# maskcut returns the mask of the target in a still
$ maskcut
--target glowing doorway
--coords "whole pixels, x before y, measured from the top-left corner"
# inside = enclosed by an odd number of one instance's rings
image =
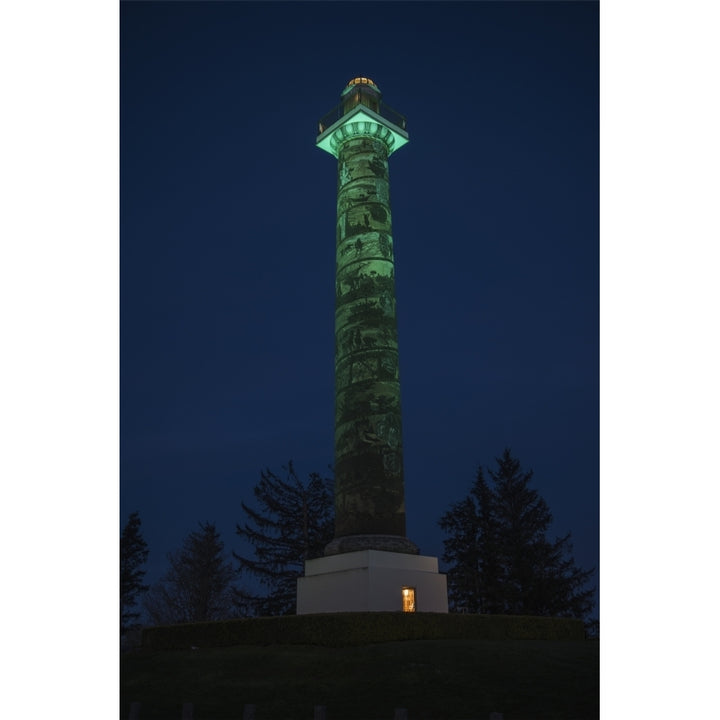
[[[411,587],[402,587],[402,608],[403,612],[415,612],[416,608],[415,597],[415,588]]]

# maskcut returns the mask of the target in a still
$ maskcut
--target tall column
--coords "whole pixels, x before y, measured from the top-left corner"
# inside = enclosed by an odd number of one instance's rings
[[[335,537],[325,549],[325,557],[306,560],[304,575],[297,580],[297,614],[341,612],[448,612],[446,575],[438,573],[438,558],[420,555],[417,547],[406,537],[401,416],[392,226],[389,192],[388,157],[408,141],[404,118],[382,104],[380,90],[371,79],[361,77],[352,79],[342,93],[340,105],[321,121],[316,144],[338,160],[336,250],[335,370]]]
[[[364,549],[417,553],[419,549],[405,537],[405,518],[401,415],[392,228],[389,192],[388,156],[408,139],[403,128],[384,117],[379,89],[367,78],[356,78],[343,91],[342,117],[318,138],[327,140],[327,149],[338,158],[336,253],[335,380],[335,539],[327,546],[326,555]],[[395,113],[391,118],[404,124],[404,120]]]
[[[335,449],[336,535],[376,534],[405,535],[401,414],[391,217],[389,199],[387,148],[382,141],[358,136],[342,144],[338,159],[338,202],[335,337]]]

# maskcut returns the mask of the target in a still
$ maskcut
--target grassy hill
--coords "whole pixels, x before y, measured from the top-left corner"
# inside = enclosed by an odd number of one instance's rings
[[[340,647],[309,645],[243,645],[174,650],[138,650],[121,656],[121,720],[127,720],[131,701],[142,702],[140,720],[180,720],[183,701],[195,704],[194,720],[241,720],[245,703],[256,705],[256,720],[312,719],[315,704],[327,707],[327,720],[393,720],[395,707],[407,708],[409,720],[487,720],[491,711],[502,712],[505,720],[591,720],[599,717],[599,645],[598,641],[530,639],[441,639],[433,638]]]

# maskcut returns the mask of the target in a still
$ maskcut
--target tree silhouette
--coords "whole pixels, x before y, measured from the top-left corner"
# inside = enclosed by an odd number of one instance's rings
[[[332,481],[315,473],[310,474],[306,482],[300,481],[290,461],[285,469],[285,477],[281,478],[269,469],[261,472],[261,479],[253,490],[258,506],[257,510],[241,502],[247,520],[242,526],[237,524],[236,533],[254,546],[254,558],[232,553],[239,563],[241,574],[249,574],[268,590],[263,594],[254,594],[247,591],[239,591],[237,599],[246,606],[250,605],[259,615],[281,615],[295,613],[297,578],[303,575],[305,560],[322,557],[325,546],[333,539],[334,505]]]
[[[170,624],[225,619],[234,615],[232,580],[236,574],[224,550],[224,545],[213,522],[200,523],[200,530],[191,533],[186,537],[180,550],[167,555],[171,567],[161,581],[153,586],[144,598],[144,606],[152,622],[156,624]]]
[[[522,614],[587,618],[594,606],[594,588],[587,588],[587,582],[595,570],[582,570],[576,566],[571,554],[570,533],[552,541],[546,537],[553,519],[549,508],[538,492],[529,486],[533,473],[523,471],[518,461],[507,448],[500,458],[496,458],[497,470],[487,469],[491,482],[487,483],[481,467],[467,498],[455,504],[441,517],[439,524],[445,533],[443,560],[449,564],[448,579],[449,602],[452,610],[479,613]]]
[[[137,625],[140,613],[132,610],[137,604],[139,595],[147,591],[149,587],[142,582],[146,571],[141,567],[146,563],[149,552],[147,545],[140,532],[141,522],[138,511],[131,513],[121,535],[120,544],[120,625],[121,633]]]

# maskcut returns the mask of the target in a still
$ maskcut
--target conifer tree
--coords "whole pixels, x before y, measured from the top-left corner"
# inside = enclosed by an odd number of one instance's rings
[[[156,624],[169,624],[226,619],[235,615],[232,582],[235,572],[224,549],[224,544],[214,523],[200,523],[200,530],[191,533],[186,537],[180,550],[168,554],[170,568],[160,582],[154,585],[146,595],[144,604],[150,618]]]
[[[240,573],[253,577],[266,589],[265,593],[238,592],[238,600],[246,606],[250,604],[258,615],[281,615],[295,613],[297,578],[303,575],[305,560],[322,557],[325,546],[333,539],[334,505],[332,481],[315,473],[310,474],[306,482],[301,482],[290,461],[285,469],[285,478],[278,476],[269,469],[261,472],[261,478],[253,491],[258,505],[254,508],[242,502],[241,506],[248,519],[243,525],[237,525],[236,533],[254,547],[254,557],[233,553],[240,566]]]
[[[478,510],[472,497],[468,497],[453,505],[442,517],[439,524],[447,536],[444,542],[445,548],[443,560],[453,566],[447,576],[449,605],[451,611],[475,613],[484,612],[481,577],[483,570],[481,563],[482,535]]]
[[[588,588],[587,584],[594,571],[578,569],[573,560],[569,534],[551,541],[547,537],[552,521],[552,515],[545,501],[530,485],[533,473],[523,471],[518,461],[507,448],[500,458],[496,458],[497,469],[487,471],[492,483],[487,484],[481,467],[467,498],[451,507],[441,518],[439,523],[446,535],[443,560],[449,564],[448,587],[451,609],[472,612],[539,615],[587,618],[594,605],[594,588]]]
[[[132,610],[137,604],[139,595],[147,591],[148,587],[142,583],[146,571],[141,568],[147,560],[149,552],[140,530],[141,522],[138,511],[131,513],[121,535],[120,544],[120,628],[122,633],[136,625],[141,613]]]

